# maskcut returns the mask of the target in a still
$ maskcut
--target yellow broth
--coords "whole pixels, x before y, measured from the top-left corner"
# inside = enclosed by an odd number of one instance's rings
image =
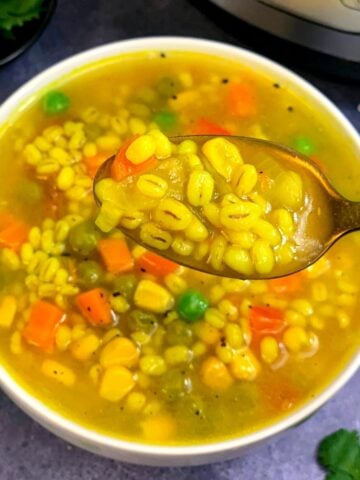
[[[352,234],[338,242],[325,257],[299,276],[275,283],[271,281],[234,281],[181,269],[164,276],[140,270],[144,252],[133,244],[127,245],[131,262],[124,272],[110,273],[98,245],[87,251],[73,230],[85,220],[92,239],[122,239],[118,231],[114,230],[105,235],[90,230],[97,212],[92,196],[90,167],[116,152],[122,143],[132,135],[145,133],[151,128],[162,128],[167,135],[188,134],[201,118],[234,134],[261,137],[304,150],[320,164],[339,191],[350,198],[359,198],[360,185],[357,165],[345,138],[339,138],[329,120],[275,78],[270,78],[230,61],[196,54],[185,53],[142,54],[121,57],[82,70],[54,86],[71,100],[70,108],[53,116],[45,112],[43,99],[38,97],[3,129],[0,140],[2,181],[0,227],[2,288],[0,302],[1,362],[25,389],[62,415],[91,429],[117,437],[148,443],[185,444],[211,442],[244,434],[271,424],[318,394],[339,372],[359,346],[359,324],[356,317],[360,242],[358,234]],[[33,311],[40,300],[65,316],[52,328],[54,348],[28,325],[35,321]],[[237,116],[226,107],[227,90],[236,83],[249,85],[257,107],[247,115]],[[79,306],[78,295],[98,287],[105,294],[112,322],[99,325],[104,319],[100,314],[95,318]],[[182,294],[190,290],[207,301],[202,314],[194,321],[186,316],[179,306]],[[2,222],[25,222],[31,230],[17,247],[7,247]],[[112,353],[113,370],[104,359],[104,350],[112,341],[128,338],[121,352]],[[94,277],[84,279],[84,262],[96,262]],[[122,291],[125,276],[130,276],[133,284],[131,293]],[[58,177],[65,166],[71,170],[72,181]],[[153,296],[138,291],[143,282],[153,290]],[[134,326],[133,310],[142,311]],[[110,383],[104,384],[110,369]]]

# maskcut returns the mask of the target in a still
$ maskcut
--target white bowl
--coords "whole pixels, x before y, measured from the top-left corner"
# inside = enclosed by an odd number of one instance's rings
[[[360,352],[358,352],[341,372],[321,394],[285,418],[259,431],[230,440],[201,445],[177,446],[154,446],[121,440],[92,431],[63,417],[20,387],[4,368],[0,365],[0,383],[4,391],[29,415],[46,428],[67,441],[95,453],[116,459],[134,463],[157,466],[167,466],[196,465],[234,458],[256,444],[295,425],[308,417],[333,396],[350,378],[360,366]],[[282,84],[290,86],[292,90],[308,98],[312,105],[330,117],[340,133],[347,136],[348,140],[360,154],[360,139],[356,131],[343,115],[321,92],[287,69],[261,56],[240,48],[217,42],[192,38],[176,37],[155,37],[121,41],[95,48],[69,58],[44,71],[16,91],[0,108],[0,125],[8,120],[13,113],[26,107],[27,100],[40,89],[81,66],[106,58],[125,53],[140,51],[191,51],[216,55],[238,61],[270,76]]]

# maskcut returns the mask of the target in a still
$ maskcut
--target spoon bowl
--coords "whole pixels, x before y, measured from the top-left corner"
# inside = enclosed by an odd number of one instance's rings
[[[302,178],[303,202],[300,210],[291,213],[295,221],[295,226],[290,239],[294,255],[291,260],[277,264],[269,271],[254,268],[250,270],[235,270],[226,264],[216,265],[211,259],[207,261],[192,254],[183,255],[170,248],[157,248],[145,242],[139,228],[130,229],[120,224],[119,227],[125,235],[135,242],[176,263],[210,274],[243,279],[267,279],[289,275],[308,267],[323,255],[335,241],[345,234],[360,228],[360,202],[353,202],[346,199],[337,192],[312,160],[301,154],[287,147],[265,140],[239,136],[223,136],[193,135],[189,136],[169,137],[172,143],[179,146],[184,140],[195,142],[200,149],[207,142],[215,138],[223,138],[235,145],[244,159],[255,167],[258,174],[258,183],[265,182],[282,183],[282,197],[289,195],[284,201],[289,203],[294,192],[291,186],[291,177],[288,185],[281,180],[282,168]],[[205,170],[211,174],[214,179],[218,195],[232,195],[232,190],[220,167],[215,168],[208,159],[202,158]],[[94,182],[94,194],[97,205],[101,207],[102,202],[99,196],[97,187],[102,180],[111,177],[112,166],[116,158],[115,154],[104,162],[97,172]],[[184,195],[184,202],[195,218],[200,219],[212,236],[216,229],[210,221],[199,213],[199,208],[195,207],[187,202]],[[268,188],[272,204],[271,208],[282,207],[271,184]],[[284,242],[284,236],[281,243],[275,247],[275,257]],[[256,203],[256,196],[251,197],[251,202]],[[185,174],[180,181],[186,182],[187,178]],[[236,256],[238,252],[235,247],[232,254]],[[124,210],[129,209],[130,204],[124,205]]]

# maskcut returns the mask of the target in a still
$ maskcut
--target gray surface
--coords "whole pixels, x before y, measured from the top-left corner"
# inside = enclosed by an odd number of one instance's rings
[[[163,479],[190,480],[267,480],[319,480],[325,477],[317,466],[314,456],[317,444],[323,436],[341,427],[360,429],[360,374],[358,373],[336,397],[304,424],[237,460],[204,467],[176,469],[160,469],[132,466],[101,458],[78,449],[67,444],[46,431],[27,417],[4,395],[0,394],[0,480],[114,480]],[[12,63],[0,69],[0,102],[4,99],[17,87],[46,67],[72,54],[93,46],[120,39],[146,35],[189,35],[226,41],[241,45],[242,25],[240,25],[237,38],[225,32],[196,7],[202,1],[172,0],[60,0],[56,14],[48,28],[39,41],[22,56]],[[335,102],[355,125],[360,130],[360,113],[355,109],[360,102],[360,87],[343,81],[324,79],[320,73],[310,73],[296,69],[316,85]]]

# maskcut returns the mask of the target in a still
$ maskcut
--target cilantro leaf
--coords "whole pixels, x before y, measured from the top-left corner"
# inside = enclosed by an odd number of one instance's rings
[[[352,480],[355,478],[341,471],[339,471],[337,472],[328,474],[325,479],[326,480]]]
[[[348,431],[344,429],[341,429],[323,439],[319,446],[318,453],[318,460],[321,465],[331,471],[332,473],[328,475],[327,480],[360,480],[360,441],[358,432],[354,431]]]
[[[8,34],[15,27],[21,27],[25,23],[39,17],[40,16],[43,0],[0,0],[0,30]]]

